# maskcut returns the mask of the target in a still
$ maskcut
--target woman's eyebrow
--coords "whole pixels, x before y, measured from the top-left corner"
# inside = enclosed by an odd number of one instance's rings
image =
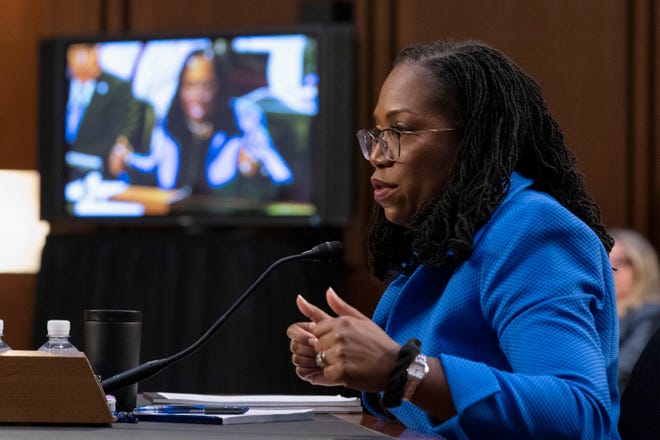
[[[413,110],[408,108],[400,108],[396,109],[393,109],[388,111],[385,115],[386,120],[388,120],[400,114],[404,113],[414,115],[418,113]],[[374,113],[373,117],[375,122],[378,123],[378,119]]]

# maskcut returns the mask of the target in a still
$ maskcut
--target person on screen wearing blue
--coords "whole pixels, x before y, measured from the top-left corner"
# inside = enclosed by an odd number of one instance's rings
[[[307,319],[287,328],[296,373],[304,380],[320,385],[341,385],[362,391],[365,405],[373,414],[394,417],[414,430],[450,439],[556,439],[561,438],[618,439],[619,395],[617,387],[618,330],[613,277],[608,255],[613,243],[600,219],[599,211],[576,167],[576,162],[536,83],[502,53],[482,43],[442,41],[408,47],[400,53],[381,89],[374,113],[375,128],[357,132],[362,152],[373,168],[371,179],[376,204],[369,230],[369,263],[374,276],[389,282],[371,320],[328,288],[326,298],[330,313],[298,296],[296,305]]]
[[[173,98],[163,127],[153,130],[150,154],[143,155],[134,153],[120,145],[113,151],[112,170],[116,174],[129,167],[148,173],[156,173],[158,186],[164,189],[187,188],[193,193],[235,197],[262,197],[265,193],[274,191],[274,186],[290,182],[292,178],[291,172],[275,148],[265,125],[263,111],[254,104],[235,99],[234,109],[230,102],[230,84],[226,71],[228,66],[221,64],[221,58],[208,49],[194,51],[184,61],[176,92]]]
[[[236,123],[242,132],[241,136],[235,136],[228,140],[209,167],[209,180],[214,187],[224,185],[241,175],[250,177],[260,174],[269,178],[273,183],[280,184],[291,183],[293,176],[291,170],[276,148],[268,130],[264,111],[259,105],[248,98],[238,98],[233,101],[233,106]]]
[[[223,69],[219,68],[217,57],[211,49],[193,51],[184,60],[177,84],[177,89],[171,101],[163,126],[154,130],[149,154],[141,155],[124,148],[118,148],[113,151],[112,170],[117,174],[128,166],[146,173],[156,172],[159,187],[166,189],[187,187],[193,193],[208,193],[210,189],[207,177],[207,166],[213,159],[208,152],[218,150],[230,136],[237,133],[229,101],[228,81],[225,77]]]

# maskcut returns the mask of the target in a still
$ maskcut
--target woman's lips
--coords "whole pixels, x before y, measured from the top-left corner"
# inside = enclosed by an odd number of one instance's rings
[[[376,202],[380,202],[384,200],[396,189],[396,185],[392,184],[376,179],[372,179],[371,183],[374,189],[374,199]]]

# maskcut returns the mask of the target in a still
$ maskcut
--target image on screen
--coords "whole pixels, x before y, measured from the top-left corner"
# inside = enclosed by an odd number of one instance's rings
[[[318,208],[313,201],[312,187],[313,129],[319,108],[318,43],[312,36],[301,34],[207,38],[167,39],[70,43],[66,49],[66,105],[64,125],[65,146],[64,195],[68,214],[77,217],[124,217],[163,216],[191,213],[197,215],[222,215],[312,216]]]

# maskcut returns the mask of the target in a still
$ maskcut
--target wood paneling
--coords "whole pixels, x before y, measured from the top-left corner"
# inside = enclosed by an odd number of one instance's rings
[[[4,319],[4,341],[14,349],[29,350],[37,347],[31,347],[31,332],[34,313],[35,295],[37,276],[33,274],[0,274],[0,319]],[[44,325],[44,339],[46,334],[45,323]]]
[[[629,60],[629,72],[630,92],[628,114],[630,129],[628,180],[630,184],[630,197],[631,205],[627,221],[633,228],[650,236],[658,234],[657,215],[654,219],[654,212],[660,204],[660,196],[653,189],[658,174],[653,172],[660,168],[657,134],[658,124],[657,114],[658,61],[659,55],[657,43],[654,39],[657,35],[657,4],[656,0],[640,0],[630,5]]]
[[[298,0],[263,1],[247,0],[237,2],[201,0],[140,0],[130,2],[130,23],[132,31],[188,31],[193,30],[200,31],[216,29],[220,26],[257,26],[294,23],[298,18]]]
[[[38,28],[31,31],[36,37],[69,34],[75,34],[101,31],[106,26],[103,22],[105,1],[101,0],[27,0],[19,2],[32,14],[38,16]]]
[[[628,221],[627,214],[631,207],[629,196],[631,189],[626,179],[627,152],[629,147],[627,109],[628,101],[627,2],[623,0],[588,0],[576,2],[572,0],[543,1],[513,0],[502,2],[435,0],[399,0],[398,5],[398,44],[402,47],[412,42],[425,41],[441,38],[478,39],[506,53],[538,82],[550,107],[563,129],[568,143],[575,152],[590,189],[601,206],[607,224],[623,225]]]

